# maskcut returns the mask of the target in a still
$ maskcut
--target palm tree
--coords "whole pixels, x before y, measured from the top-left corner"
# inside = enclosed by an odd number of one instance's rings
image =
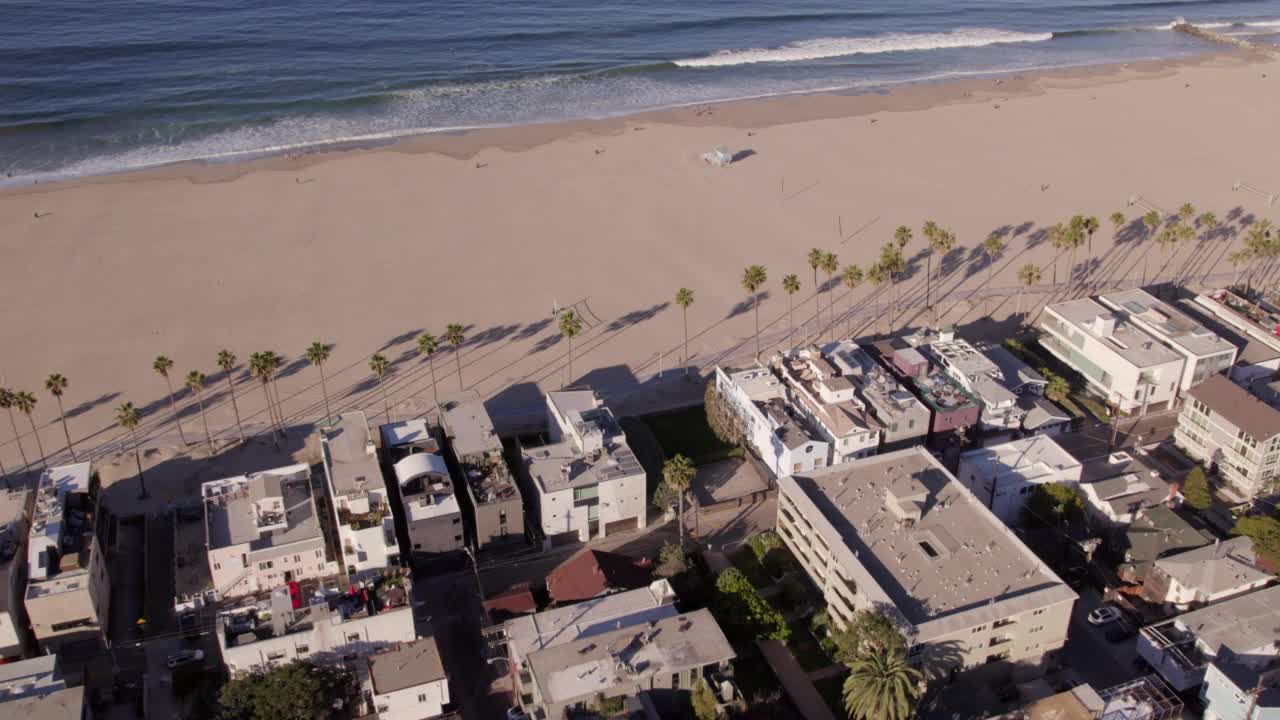
[[[216,362],[219,368],[223,370],[228,384],[240,442],[244,444],[245,438],[239,414],[234,383],[232,377],[232,372],[236,366],[237,357],[231,350],[223,349],[218,352]]]
[[[683,536],[685,524],[683,516],[684,500],[696,471],[690,459],[682,454],[678,454],[666,461],[663,466],[663,478],[668,487],[675,492],[678,498],[678,519],[679,529],[678,534],[680,547],[683,548]]]
[[[931,283],[933,278],[931,267],[932,255],[936,252],[947,253],[954,247],[955,237],[953,233],[938,226],[934,221],[930,220],[925,223],[922,230],[922,235],[926,238],[928,245],[926,256],[927,265],[926,270],[926,307],[932,308],[931,295]],[[938,280],[941,274],[941,259]]]
[[[1195,216],[1196,212],[1194,205],[1189,202],[1186,202],[1179,207],[1178,214],[1181,220],[1185,222],[1190,222],[1193,217]]]
[[[20,434],[17,427],[13,411],[16,400],[16,394],[9,389],[0,387],[0,408],[4,408],[8,413],[14,435],[14,439],[23,461],[24,468],[29,468],[30,465],[25,455],[25,451],[22,445]]]
[[[14,406],[22,413],[26,415],[37,443],[41,466],[44,465],[45,455],[39,435],[33,420],[32,413],[37,403],[37,399],[32,393],[25,391],[20,391],[14,394]]]
[[[797,275],[793,274],[787,274],[782,281],[782,286],[789,299],[789,327],[788,344],[793,346],[792,341],[794,334],[794,296],[802,287]]]
[[[567,338],[568,342],[568,375],[567,380],[571,385],[573,378],[572,366],[573,354],[573,339],[581,333],[583,325],[581,319],[573,309],[568,309],[560,313],[558,323],[561,334]]]
[[[898,311],[898,297],[896,287],[896,282],[899,274],[905,272],[906,265],[902,250],[903,242],[899,239],[897,244],[887,243],[882,247],[879,264],[888,277],[891,286],[892,302],[892,309],[889,321],[890,333],[893,328],[893,323]]]
[[[1118,211],[1112,213],[1109,217],[1109,219],[1113,225],[1114,231],[1117,235],[1120,229],[1127,223],[1127,219],[1123,213]]]
[[[318,369],[320,375],[325,408],[325,423],[331,422],[333,416],[330,409],[329,398],[327,392],[327,383],[323,367],[331,355],[331,345],[318,341],[312,343],[304,352],[305,358]]]
[[[1243,248],[1231,252],[1228,256],[1228,261],[1236,271],[1236,276],[1234,281],[1232,287],[1238,289],[1242,271],[1252,257],[1250,253],[1247,249]]]
[[[1091,257],[1092,255],[1092,239],[1094,235],[1100,228],[1100,220],[1095,216],[1089,216],[1084,219],[1084,229],[1087,235],[1088,243],[1088,251]]]
[[[417,338],[417,350],[420,356],[426,356],[429,366],[431,377],[433,397],[438,409],[440,406],[434,369],[434,355],[437,351],[439,346],[437,340],[433,334],[424,332]]]
[[[183,446],[187,444],[181,423],[176,408],[176,401],[168,371],[175,365],[172,360],[163,355],[159,355],[153,362],[153,370],[164,378],[168,391],[173,419],[178,429]]]
[[[139,415],[137,410],[131,402],[126,402],[115,409],[115,421],[122,427],[129,431],[131,436],[140,485],[139,499],[148,498],[143,471],[140,459],[140,450],[136,432],[136,428],[139,423]]]
[[[988,288],[992,287],[993,279],[994,266],[996,258],[1003,252],[1005,245],[1003,238],[998,233],[992,233],[983,242],[983,251],[987,258],[988,272]],[[987,308],[987,312],[989,315],[989,297],[986,298]]]
[[[274,441],[278,446],[278,438],[277,433],[278,425],[270,390],[271,377],[274,373],[271,357],[266,352],[255,352],[250,357],[248,366],[251,376],[260,381],[265,396],[270,429]]]
[[[1070,386],[1066,379],[1058,375],[1052,375],[1046,386],[1045,393],[1048,398],[1056,402],[1061,402],[1070,393]]]
[[[873,286],[878,288],[884,284],[888,279],[888,274],[880,263],[874,263],[868,267],[866,275],[867,279]],[[886,323],[886,333],[888,334],[892,329]],[[886,312],[882,314],[888,322],[889,316]]]
[[[1021,299],[1024,289],[1037,284],[1042,280],[1042,269],[1033,264],[1028,263],[1020,268],[1017,273],[1017,276],[1022,285],[1019,287],[1017,299],[1017,309],[1016,314],[1021,315]]]
[[[913,238],[912,230],[908,226],[902,225],[895,228],[894,238],[899,251],[905,250],[905,248]]]
[[[389,407],[389,403],[385,389],[384,378],[389,366],[388,360],[382,354],[374,354],[369,361],[369,367],[371,371],[377,378],[379,386],[384,402],[384,412],[387,422],[391,422]]]
[[[767,282],[767,269],[761,265],[752,265],[744,269],[741,281],[741,285],[747,292],[755,313],[756,359],[760,358],[760,334],[758,308],[759,298],[756,292]]]
[[[848,316],[846,326],[846,334],[852,334],[853,300],[854,291],[864,282],[864,275],[862,270],[857,264],[846,266],[842,274],[842,282],[848,288],[849,306]]]
[[[1159,212],[1152,210],[1142,216],[1142,221],[1146,229],[1149,236],[1153,235],[1155,230],[1161,223],[1161,218]],[[1144,262],[1143,267],[1142,284],[1146,286],[1147,276],[1147,262],[1148,254],[1144,252],[1143,257]]]
[[[460,358],[460,345],[465,341],[464,328],[461,324],[456,323],[452,323],[446,326],[445,340],[452,346],[457,368],[459,386],[460,390],[464,389],[461,371]]]
[[[203,373],[197,370],[192,370],[187,375],[185,379],[185,385],[196,397],[200,411],[202,424],[206,433],[207,442],[211,456],[216,452],[208,425],[203,402],[203,393],[207,378]]]
[[[849,663],[850,673],[843,684],[843,695],[846,709],[851,720],[907,720],[914,715],[921,677],[920,671],[908,663],[904,651],[893,649],[886,652],[868,652],[860,654]]]
[[[67,448],[74,462],[78,462],[70,436],[65,413],[62,401],[62,396],[68,385],[67,379],[61,374],[57,373],[53,373],[45,380],[45,387],[55,398],[59,408],[60,419],[64,430],[64,435],[67,442]]]
[[[694,301],[694,295],[693,290],[683,287],[676,292],[674,300],[677,305],[681,308],[684,332],[684,354],[683,363],[685,367],[685,374],[688,375],[690,360],[688,350],[688,338],[687,311]]]
[[[1062,241],[1063,247],[1069,250],[1070,254],[1067,282],[1069,294],[1074,279],[1076,266],[1075,259],[1077,249],[1085,243],[1087,232],[1087,221],[1082,215],[1076,215],[1071,218],[1063,235]]]
[[[831,321],[833,328],[832,332],[834,333],[834,295],[831,281],[835,274],[839,269],[839,262],[836,254],[832,252],[825,252],[823,258],[821,268],[828,278],[827,285],[827,290],[831,315]]]
[[[284,358],[273,351],[263,351],[263,361],[267,368],[271,388],[273,392],[276,411],[279,421],[279,430],[283,436],[286,432],[287,423],[283,408],[283,403],[278,386],[278,372],[284,363]]]
[[[813,283],[815,290],[815,313],[814,317],[816,321],[820,311],[819,296],[820,287],[818,283],[818,271],[821,267],[825,253],[822,249],[816,248],[811,248],[806,257],[807,261],[813,272]]]

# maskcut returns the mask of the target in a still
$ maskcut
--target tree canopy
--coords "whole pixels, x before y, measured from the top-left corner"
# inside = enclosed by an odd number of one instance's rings
[[[224,720],[312,720],[337,717],[350,679],[346,672],[335,668],[299,661],[275,667],[266,672],[240,674],[228,681],[219,693],[220,717]]]
[[[720,573],[716,582],[716,592],[713,602],[718,620],[729,625],[731,631],[737,630],[741,636],[787,641],[791,632],[781,613],[770,605],[759,593],[744,574],[736,568],[730,568]]]
[[[920,691],[921,672],[910,665],[902,651],[896,650],[885,653],[867,653],[850,664],[850,674],[845,680],[843,691],[846,709],[853,720],[906,720],[914,715],[916,702]]]
[[[881,612],[873,610],[863,610],[856,613],[851,621],[842,629],[834,632],[831,637],[836,646],[837,659],[846,664],[850,664],[858,657],[867,653],[884,654],[890,652],[906,652],[906,641],[898,628],[890,618]]]
[[[1210,507],[1212,500],[1204,470],[1198,465],[1188,473],[1183,482],[1181,492],[1188,505],[1198,510],[1205,510]]]
[[[720,715],[715,696],[705,679],[699,679],[692,692],[692,705],[696,720],[716,720]]]
[[[1280,520],[1273,515],[1240,517],[1235,526],[1233,532],[1237,534],[1249,537],[1252,541],[1254,552],[1268,561],[1274,566],[1280,566]]]
[[[1084,501],[1076,489],[1059,483],[1042,483],[1035,486],[1028,498],[1024,512],[1024,521],[1032,525],[1052,526],[1067,525],[1083,520],[1085,513]]]
[[[687,571],[687,558],[685,552],[678,544],[670,543],[664,543],[659,552],[657,565],[655,571],[660,577],[672,577]]]

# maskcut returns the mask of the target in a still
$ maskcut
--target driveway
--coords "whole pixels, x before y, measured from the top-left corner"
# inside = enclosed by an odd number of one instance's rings
[[[1115,644],[1105,638],[1106,626],[1096,627],[1087,622],[1087,614],[1103,604],[1097,591],[1091,587],[1086,587],[1081,590],[1070,621],[1068,640],[1064,647],[1062,657],[1066,665],[1074,669],[1082,678],[1096,689],[1101,690],[1129,680],[1139,674],[1132,666],[1137,656],[1135,637]]]

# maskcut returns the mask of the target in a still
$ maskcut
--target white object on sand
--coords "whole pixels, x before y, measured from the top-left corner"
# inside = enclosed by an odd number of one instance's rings
[[[708,153],[704,153],[701,157],[706,163],[720,167],[725,167],[729,165],[733,162],[733,155],[726,147],[721,146]]]

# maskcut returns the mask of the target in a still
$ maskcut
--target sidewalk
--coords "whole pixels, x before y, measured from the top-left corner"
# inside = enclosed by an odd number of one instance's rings
[[[777,676],[791,699],[804,717],[808,720],[837,720],[807,674],[783,644],[773,640],[758,640],[757,643],[766,660]]]

